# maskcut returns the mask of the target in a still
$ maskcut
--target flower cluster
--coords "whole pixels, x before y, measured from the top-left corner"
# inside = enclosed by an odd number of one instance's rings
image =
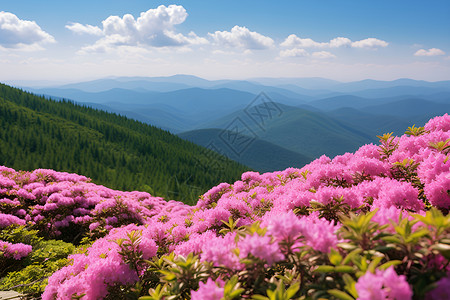
[[[20,172],[4,167],[0,167],[0,229],[13,225],[27,225],[33,229],[39,229],[41,235],[49,237],[59,237],[63,232],[67,240],[69,235],[72,237],[85,235],[104,236],[113,228],[119,227],[130,224],[144,224],[148,218],[158,214],[164,212],[167,206],[173,205],[173,201],[169,203],[158,197],[153,197],[149,194],[144,192],[125,192],[113,190],[89,182],[86,177],[73,174],[57,172],[50,170],[39,169],[32,172]],[[180,206],[188,206],[176,203]]]
[[[12,258],[16,260],[19,260],[27,256],[31,253],[32,249],[32,246],[21,243],[16,243],[14,244],[0,240],[0,255],[6,258]]]
[[[436,299],[445,294],[449,274],[450,242],[450,116],[445,115],[431,120],[422,128],[411,127],[402,137],[394,137],[390,134],[380,135],[380,145],[366,144],[354,153],[347,153],[331,159],[324,155],[300,169],[293,168],[271,173],[246,172],[234,184],[222,183],[201,196],[196,206],[156,198],[146,193],[114,191],[91,183],[82,176],[45,170],[18,172],[4,167],[0,168],[1,227],[17,224],[40,230],[43,235],[64,237],[69,234],[66,230],[98,239],[83,253],[70,256],[71,263],[55,273],[49,280],[43,299],[70,299],[75,296],[84,299],[149,295],[144,299],[161,299],[165,297],[201,299],[207,294],[212,299],[232,299],[238,297],[260,299],[288,299],[298,297],[354,299],[403,299],[432,297]]]

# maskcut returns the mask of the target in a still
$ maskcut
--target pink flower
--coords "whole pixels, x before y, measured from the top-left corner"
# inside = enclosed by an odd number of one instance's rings
[[[26,224],[25,220],[19,218],[13,215],[0,213],[0,228],[4,228],[14,224],[19,225],[24,225]]]
[[[300,218],[294,215],[293,212],[278,214],[268,214],[261,226],[267,226],[267,235],[271,235],[278,241],[294,242],[297,237],[303,237],[303,243],[318,251],[328,253],[330,249],[336,246],[339,241],[336,233],[340,226],[328,221],[325,219],[319,219],[316,214]]]
[[[32,246],[21,243],[18,243],[14,244],[0,240],[0,253],[2,253],[5,257],[10,258],[14,258],[15,260],[19,260],[27,256],[31,253],[32,249]]]
[[[384,180],[384,184],[381,186],[379,186],[379,193],[373,204],[374,207],[386,207],[395,206],[399,208],[410,209],[415,211],[419,211],[424,208],[424,204],[418,197],[418,190],[411,185],[410,183],[406,182],[401,182],[394,180]]]
[[[262,260],[266,261],[269,266],[275,262],[283,260],[284,256],[281,252],[279,247],[277,243],[272,243],[270,236],[262,236],[262,237],[257,234],[254,234],[250,236],[245,236],[242,240],[238,242],[238,246],[240,250],[240,258],[245,258],[251,255]]]
[[[233,250],[237,248],[235,240],[235,234],[229,234],[224,237],[218,237],[212,238],[204,242],[202,249],[201,260],[213,262],[215,266],[224,266],[233,269],[242,269],[242,265],[239,261],[239,259],[233,251]]]
[[[145,259],[147,260],[151,258],[157,254],[158,247],[153,239],[150,239],[146,237],[142,237],[140,242],[139,245],[139,249],[142,251],[143,255],[143,259]]]
[[[434,180],[435,180],[437,176],[441,175],[443,173],[448,173],[450,170],[450,159],[448,159],[448,156],[441,153],[430,153],[428,157],[422,162],[418,168],[417,172],[419,177],[423,183],[428,184]]]
[[[437,176],[435,180],[425,185],[424,190],[426,196],[430,203],[435,206],[441,208],[450,209],[450,170],[449,172],[443,173]]]
[[[104,297],[108,294],[108,287],[118,284],[123,285],[134,284],[138,279],[138,275],[136,271],[124,262],[124,258],[119,254],[121,248],[114,242],[118,239],[128,239],[127,235],[131,230],[142,229],[144,228],[132,225],[111,231],[106,237],[96,240],[88,250],[87,254],[77,254],[69,256],[73,260],[73,264],[65,267],[53,274],[49,279],[49,283],[42,297],[44,299],[71,299],[73,294],[85,294],[84,299],[100,299]],[[157,251],[156,243],[151,239],[143,236],[137,250],[143,251],[143,259],[149,259],[155,255]]]
[[[442,116],[438,116],[428,121],[426,125],[424,126],[425,130],[432,131],[436,131],[440,130],[445,131],[450,131],[450,117],[447,113]]]
[[[180,255],[186,256],[190,253],[196,254],[197,255],[201,253],[204,244],[209,240],[217,238],[217,237],[216,233],[210,230],[208,230],[201,234],[197,233],[192,234],[189,239],[188,241],[181,243],[177,245],[174,251],[175,254]]]
[[[194,300],[220,300],[223,298],[224,294],[224,288],[218,285],[210,278],[209,277],[206,283],[200,282],[199,285],[199,289],[196,291],[191,291],[191,299]]]
[[[267,218],[263,221],[262,226],[267,226],[267,234],[275,237],[279,241],[293,242],[303,233],[304,227],[302,223],[298,217],[291,211],[269,218]]]
[[[393,267],[389,267],[386,271],[376,270],[375,274],[368,272],[358,279],[358,281],[355,286],[358,293],[358,299],[363,300],[383,300],[387,299],[396,300],[406,300],[412,298],[412,292],[410,287],[408,284],[404,275],[397,275]]]

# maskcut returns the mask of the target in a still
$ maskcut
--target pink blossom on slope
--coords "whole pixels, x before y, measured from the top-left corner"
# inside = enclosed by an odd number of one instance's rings
[[[267,214],[262,223],[262,226],[267,226],[267,235],[271,235],[278,241],[283,241],[288,242],[292,241],[299,236],[303,236],[303,242],[314,249],[320,251],[327,253],[331,248],[335,247],[339,241],[336,233],[340,226],[326,220],[318,218],[316,214],[313,214],[309,216],[297,217],[291,210],[291,212],[279,214]]]
[[[233,269],[242,269],[242,265],[239,261],[239,259],[233,251],[236,247],[237,248],[235,240],[235,234],[229,234],[224,237],[218,237],[212,238],[208,240],[203,244],[201,258],[202,261],[208,261],[213,262],[215,266],[224,266]]]
[[[361,174],[373,176],[376,176],[389,174],[390,168],[390,164],[387,162],[379,160],[379,159],[363,157],[355,157],[349,164],[350,170],[355,174]]]
[[[35,169],[32,174],[35,175],[41,175],[44,177],[48,177],[55,181],[62,181],[81,182],[85,182],[89,180],[87,177],[80,175],[72,173],[61,172],[57,172],[53,170],[47,169]]]
[[[293,209],[297,207],[308,207],[311,200],[314,199],[315,194],[310,191],[304,191],[300,189],[296,189],[292,186],[293,187],[288,187],[284,194],[275,201],[273,205],[273,210],[277,210],[286,212]]]
[[[450,171],[450,160],[447,155],[440,153],[432,153],[419,165],[417,172],[420,179],[423,183],[428,184],[434,180],[438,176],[443,173],[446,173]]]
[[[224,294],[224,288],[219,286],[210,278],[209,277],[206,283],[200,282],[199,285],[199,289],[196,291],[191,291],[191,299],[194,300],[220,300],[223,298]]]
[[[29,255],[30,254],[32,250],[32,246],[21,243],[18,243],[14,244],[0,240],[0,253],[3,253],[3,257],[4,256],[8,258],[14,258],[15,260],[19,260]]]
[[[384,271],[378,270],[377,269],[375,274],[368,272],[358,279],[358,281],[355,286],[358,293],[358,299],[363,300],[383,300],[387,299],[396,300],[406,300],[412,298],[412,292],[410,287],[408,284],[404,275],[397,275],[393,267],[391,267]]]
[[[93,245],[88,249],[87,255],[81,254],[77,254],[69,256],[73,261],[72,265],[67,266],[58,271],[50,277],[48,285],[42,297],[44,299],[71,299],[73,294],[85,294],[84,299],[91,300],[100,299],[106,296],[108,292],[108,287],[117,284],[126,285],[135,283],[138,279],[137,272],[124,262],[123,258],[119,253],[121,248],[114,242],[118,239],[127,239],[127,233],[137,229],[141,230],[145,227],[138,227],[134,224],[114,230],[108,235],[95,241]],[[140,241],[138,250],[142,250],[144,259],[149,259],[155,255],[157,251],[156,243],[151,239],[143,237]]]
[[[260,259],[266,261],[269,266],[275,262],[283,260],[284,256],[281,252],[279,247],[277,243],[271,243],[271,238],[268,236],[259,236],[258,234],[254,234],[250,236],[246,236],[238,242],[238,246],[240,250],[240,258],[246,258],[250,254],[255,257]]]
[[[12,187],[16,185],[16,182],[13,180],[0,174],[0,188],[7,188]]]
[[[314,249],[321,252],[328,253],[330,250],[330,248],[335,248],[339,241],[339,240],[336,234],[338,229],[340,228],[340,225],[334,225],[333,222],[328,221],[322,218],[319,219],[316,215],[312,214],[312,215],[305,217],[301,219],[304,225],[303,234],[305,238],[306,244],[310,246]]]
[[[307,176],[307,182],[310,187],[317,189],[321,187],[325,187],[337,181],[342,182],[349,184],[353,183],[353,175],[349,168],[345,165],[340,163],[336,163],[332,161],[331,163],[324,165],[317,165],[312,168],[308,168],[309,173]]]
[[[449,172],[443,173],[437,176],[435,180],[425,185],[424,190],[426,196],[430,203],[435,206],[441,208],[450,209],[450,170]]]
[[[239,217],[245,216],[247,214],[251,214],[252,210],[243,199],[235,198],[237,197],[226,196],[228,197],[222,197],[218,202],[216,210],[217,209],[222,209],[232,213],[239,214]],[[224,220],[228,220],[228,217],[227,219]]]
[[[362,146],[355,152],[354,156],[357,157],[373,159],[380,159],[381,157],[379,150],[379,146],[372,144],[367,144]]]
[[[440,130],[445,131],[450,131],[450,117],[447,113],[442,116],[438,116],[428,121],[426,125],[424,126],[425,130],[432,131],[436,131]]]
[[[175,247],[174,253],[178,255],[181,255],[186,256],[190,253],[197,255],[201,253],[204,244],[209,240],[217,238],[217,237],[216,233],[210,230],[207,230],[206,232],[199,234],[200,233],[195,233],[191,235],[188,241],[181,243]]]
[[[230,184],[226,183],[222,183],[217,186],[212,188],[204,194],[198,202],[196,206],[198,208],[205,208],[209,205],[214,202],[217,202],[224,193],[229,189],[230,185]]]
[[[158,247],[153,239],[148,238],[146,237],[142,237],[140,242],[139,245],[139,250],[142,251],[143,255],[143,259],[145,259],[147,260],[151,258],[157,254]]]
[[[326,187],[322,187],[317,190],[312,199],[324,205],[328,205],[329,204],[334,203],[342,198],[344,203],[348,205],[352,208],[358,208],[362,203],[362,199],[353,189],[347,188],[327,186]]]
[[[24,225],[26,224],[25,220],[19,218],[13,215],[0,213],[0,228],[4,228],[14,224],[19,225]]]
[[[241,177],[242,181],[247,183],[249,186],[253,185],[261,180],[261,175],[257,172],[244,172]]]
[[[23,198],[23,199],[34,200],[36,199],[35,195],[34,195],[26,190],[22,188],[22,189],[17,190],[16,193],[17,196]]]
[[[411,185],[410,183],[406,182],[401,182],[394,180],[385,180],[384,185],[379,186],[379,193],[373,204],[374,207],[386,207],[395,206],[399,208],[412,209],[410,210],[418,211],[422,210],[424,206],[423,202],[418,198],[418,190]]]
[[[295,241],[299,236],[303,232],[304,228],[303,224],[297,216],[291,211],[269,218],[265,218],[261,225],[267,228],[267,234],[272,236],[280,242],[283,241],[290,243]]]

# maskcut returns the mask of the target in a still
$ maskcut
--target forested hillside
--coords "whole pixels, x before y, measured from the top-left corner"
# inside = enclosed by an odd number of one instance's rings
[[[82,106],[66,101],[53,101],[4,85],[0,84],[0,164],[20,170],[30,170],[38,168],[48,168],[60,171],[75,172],[89,177],[96,183],[123,190],[140,190],[147,191],[157,196],[184,201],[196,200],[197,196],[203,193],[210,187],[222,182],[236,180],[247,168],[192,143],[183,140],[163,130],[114,114]]]

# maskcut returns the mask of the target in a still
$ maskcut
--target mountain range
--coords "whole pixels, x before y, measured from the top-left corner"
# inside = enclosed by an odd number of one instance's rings
[[[205,147],[214,141],[221,146],[216,150],[231,158],[260,171],[274,171],[290,166],[297,166],[323,155],[333,156],[353,151],[363,144],[377,142],[376,136],[390,131],[401,135],[410,124],[422,125],[432,117],[450,112],[450,81],[429,82],[404,78],[392,81],[363,80],[352,82],[342,82],[321,78],[255,78],[247,80],[209,80],[189,75],[177,75],[166,77],[115,77],[56,86],[36,87],[22,87],[28,91],[56,99],[69,99],[84,105],[126,116],[171,132]],[[236,136],[249,136],[254,142],[237,156],[224,144],[215,140],[220,133],[230,131]],[[264,151],[278,154],[280,158],[276,159],[261,155]],[[264,110],[265,105],[273,110]],[[258,113],[253,117],[251,111]]]

